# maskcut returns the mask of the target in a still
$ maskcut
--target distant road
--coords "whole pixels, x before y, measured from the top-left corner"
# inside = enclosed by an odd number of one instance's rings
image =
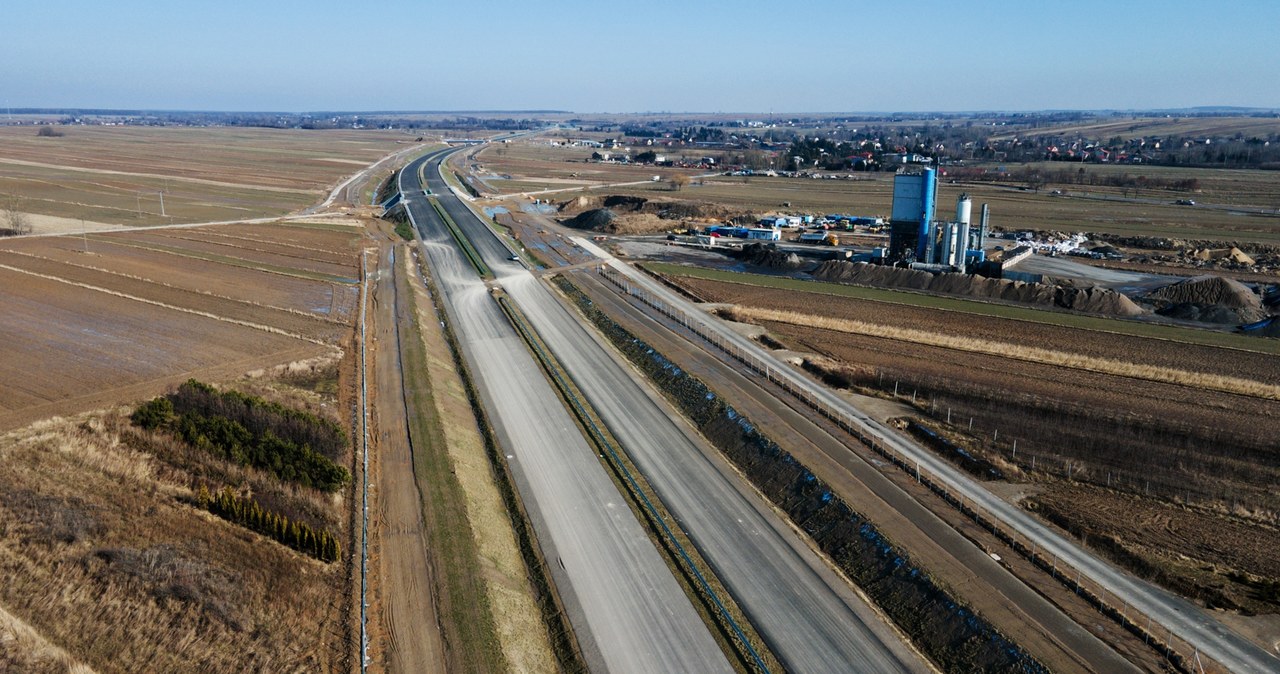
[[[512,470],[577,635],[592,670],[622,672],[732,672],[731,667],[658,552],[522,342],[476,273],[469,267],[423,195],[417,172],[425,162],[438,160],[440,151],[413,162],[400,173],[405,203],[423,240],[421,248],[438,288],[446,298],[448,311]],[[441,183],[432,186],[441,199],[456,200]],[[492,266],[520,267],[503,259],[485,259]]]
[[[500,283],[545,340],[651,484],[788,669],[797,672],[919,672],[931,669],[874,610],[858,597],[779,517],[761,503],[732,471],[711,460],[691,437],[696,432],[673,416],[597,338],[582,326],[582,318],[567,310],[521,263],[509,260],[511,251],[443,184],[431,158],[426,169],[429,186],[496,275]]]

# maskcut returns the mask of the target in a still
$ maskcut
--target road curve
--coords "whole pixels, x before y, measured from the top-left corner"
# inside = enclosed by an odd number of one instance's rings
[[[422,239],[421,249],[446,302],[447,310],[511,468],[587,661],[594,671],[635,672],[728,672],[732,669],[695,610],[524,345],[480,279],[465,261],[424,196],[416,174],[423,163],[440,155],[436,153],[411,163],[400,175],[405,202]]]
[[[465,205],[448,193],[431,163],[427,166],[428,185],[495,274],[497,279],[556,355],[634,461],[786,667],[795,672],[898,672],[929,671],[929,666],[809,548],[773,513],[756,502],[737,478],[711,460],[691,437],[695,432],[672,415],[605,347],[520,263],[509,259],[511,252]]]

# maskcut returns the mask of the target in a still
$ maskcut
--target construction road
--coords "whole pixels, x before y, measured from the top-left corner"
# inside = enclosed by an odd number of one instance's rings
[[[379,579],[374,604],[380,608],[385,645],[379,660],[386,660],[388,671],[445,670],[444,644],[437,624],[433,593],[433,579],[421,499],[421,488],[416,479],[406,414],[399,329],[412,305],[397,295],[395,248],[381,245],[372,277],[371,308],[374,330],[372,381],[376,403],[373,442],[377,459],[373,472],[376,482],[372,521],[376,542],[375,576]]]
[[[577,384],[775,653],[789,670],[803,672],[857,671],[876,672],[928,671],[929,667],[901,638],[896,631],[823,562],[779,517],[767,508],[695,433],[625,366],[519,262],[510,260],[511,251],[442,183],[433,154],[425,171],[430,189],[496,275],[497,281],[515,302]],[[412,168],[404,172],[403,187],[412,193]],[[509,371],[509,380],[522,375]]]

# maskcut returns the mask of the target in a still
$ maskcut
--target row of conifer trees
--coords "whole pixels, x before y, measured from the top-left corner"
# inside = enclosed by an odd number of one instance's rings
[[[325,529],[317,530],[306,523],[290,520],[287,516],[265,509],[251,497],[238,497],[230,486],[211,494],[207,486],[202,484],[198,493],[198,499],[201,506],[217,516],[273,539],[287,546],[326,562],[337,561],[342,555],[337,537]]]

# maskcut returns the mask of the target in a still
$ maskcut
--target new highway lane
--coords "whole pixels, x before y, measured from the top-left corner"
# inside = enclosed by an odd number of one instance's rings
[[[426,168],[428,185],[497,276],[499,282],[544,339],[726,585],[786,667],[797,672],[863,671],[868,672],[927,671],[928,667],[895,632],[772,513],[747,493],[740,480],[711,459],[692,438],[693,430],[673,416],[558,300],[518,262],[510,260],[511,252],[467,207],[447,191],[432,160]]]
[[[996,496],[949,463],[869,417],[824,387],[798,374],[750,341],[704,313],[654,280],[585,240],[578,240],[579,245],[608,261],[609,265],[664,304],[682,312],[706,334],[715,334],[717,343],[730,344],[734,350],[760,363],[769,363],[774,380],[786,379],[793,389],[805,391],[808,399],[817,401],[890,447],[898,454],[918,462],[922,469],[947,485],[953,494],[959,494],[1033,543],[1040,552],[1058,560],[1058,567],[1070,566],[1094,583],[1106,588],[1111,603],[1133,608],[1152,619],[1154,636],[1163,637],[1166,631],[1190,644],[1196,650],[1182,654],[1190,659],[1202,653],[1235,672],[1280,672],[1280,659],[1237,634],[1190,602],[1118,570],[1039,522],[1026,512]]]
[[[445,297],[449,313],[508,460],[584,653],[593,670],[623,672],[726,672],[733,671],[712,637],[533,359],[476,273],[468,266],[422,193],[416,170],[423,160],[413,162],[401,175],[401,188],[419,234],[434,280]]]

